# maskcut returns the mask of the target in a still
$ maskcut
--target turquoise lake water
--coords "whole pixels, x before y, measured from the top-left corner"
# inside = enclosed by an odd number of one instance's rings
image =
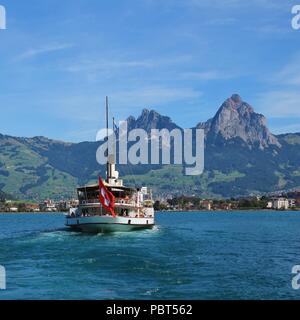
[[[64,227],[64,216],[60,214],[10,215],[0,215],[0,264],[6,268],[7,278],[7,290],[0,290],[0,299],[233,299],[300,299],[300,290],[293,290],[291,285],[292,277],[291,270],[294,265],[300,264],[300,212],[243,212],[221,213],[157,213],[157,226],[152,230],[104,235],[88,235],[67,231]]]

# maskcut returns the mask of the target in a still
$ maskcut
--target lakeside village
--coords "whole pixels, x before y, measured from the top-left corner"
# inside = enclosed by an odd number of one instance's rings
[[[300,191],[295,191],[291,192],[261,196],[244,197],[227,199],[202,199],[198,197],[189,197],[185,196],[157,198],[154,204],[154,209],[157,211],[166,211],[170,212],[183,211],[222,211],[245,210],[277,210],[281,211],[290,210],[300,210]],[[55,201],[50,199],[37,203],[28,201],[0,199],[0,213],[45,213],[68,212],[70,208],[78,206],[79,202],[76,199]]]

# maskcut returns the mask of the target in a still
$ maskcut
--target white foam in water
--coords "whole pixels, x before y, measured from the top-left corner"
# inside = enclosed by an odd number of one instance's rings
[[[161,230],[157,227],[159,226],[155,226],[151,229],[148,229],[136,231],[128,232],[115,232],[110,235],[112,235],[116,237],[137,238],[144,238],[155,234]]]

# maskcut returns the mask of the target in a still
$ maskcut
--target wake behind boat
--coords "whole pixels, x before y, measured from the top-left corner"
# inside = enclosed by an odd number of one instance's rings
[[[152,192],[148,188],[144,187],[140,189],[136,188],[127,187],[123,185],[123,180],[119,178],[119,173],[115,168],[115,159],[114,155],[108,155],[106,181],[99,178],[99,183],[94,185],[89,185],[77,188],[77,192],[79,203],[78,208],[71,208],[66,218],[66,226],[79,231],[93,233],[98,233],[122,231],[129,231],[148,228],[152,228],[155,224],[155,217],[153,205]],[[108,120],[108,101],[107,99],[106,110]]]

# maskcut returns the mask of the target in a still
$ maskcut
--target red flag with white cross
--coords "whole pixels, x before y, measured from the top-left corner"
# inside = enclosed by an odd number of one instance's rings
[[[99,198],[100,202],[105,209],[111,213],[114,218],[116,217],[115,210],[114,212],[115,204],[115,199],[114,195],[110,192],[104,184],[101,177],[99,177]]]

